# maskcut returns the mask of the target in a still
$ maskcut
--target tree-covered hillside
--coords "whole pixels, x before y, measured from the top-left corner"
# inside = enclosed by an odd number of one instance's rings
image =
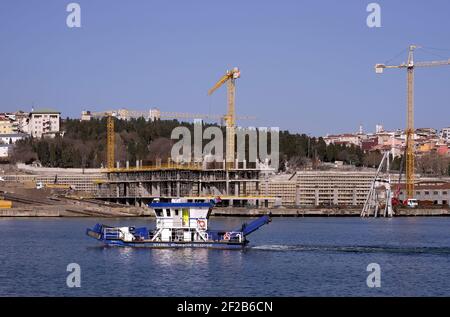
[[[36,139],[30,138],[17,143],[13,154],[12,161],[30,163],[38,159],[43,166],[54,167],[79,167],[94,168],[104,166],[106,159],[106,119],[86,121],[81,121],[74,119],[67,119],[62,121],[62,130],[66,132],[63,137]],[[132,166],[136,160],[142,160],[144,164],[150,164],[160,159],[164,162],[169,157],[172,146],[176,140],[170,140],[172,130],[181,125],[187,127],[193,134],[193,124],[174,120],[149,122],[142,119],[127,120],[115,120],[116,144],[115,152],[117,160],[123,164],[128,160]],[[307,166],[318,167],[320,162],[329,162],[342,161],[346,164],[361,166],[376,167],[381,159],[381,154],[377,152],[364,153],[359,147],[353,146],[335,145],[331,144],[327,146],[322,138],[311,138],[304,134],[293,134],[287,131],[280,131],[280,169],[300,169]],[[427,158],[426,162],[419,161],[419,169],[426,173],[431,171],[440,174],[447,174],[449,169],[448,162],[433,156]],[[400,159],[395,159],[393,168],[398,169],[400,165]],[[427,164],[432,159],[433,164]],[[203,146],[208,142],[204,141]]]

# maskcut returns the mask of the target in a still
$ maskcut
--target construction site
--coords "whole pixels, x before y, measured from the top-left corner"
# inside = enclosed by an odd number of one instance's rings
[[[414,68],[419,67],[429,67],[450,65],[450,61],[414,62],[414,54],[418,46],[410,45],[408,61],[400,65],[376,64],[375,69],[378,74],[390,68],[407,70],[407,113],[406,142],[401,171],[396,173],[390,172],[390,153],[386,151],[378,169],[357,169],[353,167],[337,168],[329,170],[299,170],[292,174],[281,174],[268,166],[267,162],[250,164],[236,157],[236,113],[235,108],[236,80],[240,78],[240,70],[236,67],[229,70],[207,91],[209,96],[225,85],[227,93],[227,113],[222,116],[209,116],[196,114],[162,113],[157,109],[153,109],[148,113],[124,110],[97,112],[83,111],[81,121],[106,116],[107,155],[105,168],[94,170],[73,170],[41,169],[28,170],[22,165],[22,173],[2,175],[3,199],[15,201],[19,206],[27,202],[27,195],[16,188],[21,187],[47,194],[47,200],[36,200],[37,205],[57,206],[62,198],[69,205],[74,205],[73,198],[79,204],[93,204],[97,207],[120,208],[118,212],[127,215],[142,215],[146,205],[156,199],[166,201],[176,198],[183,198],[189,201],[202,201],[220,198],[219,209],[222,214],[252,215],[268,208],[281,215],[304,215],[309,213],[313,215],[334,214],[370,216],[394,216],[393,208],[410,207],[417,199],[428,204],[426,209],[439,209],[438,214],[447,214],[450,203],[450,182],[449,178],[437,179],[423,177],[415,172],[414,119]],[[226,128],[225,157],[211,168],[204,162],[197,163],[168,161],[145,167],[140,160],[133,166],[127,161],[122,168],[116,159],[115,121],[145,116],[151,121],[167,118],[193,118],[220,119]],[[68,214],[82,214],[83,210],[74,211],[65,209]],[[16,193],[7,193],[13,188],[15,183]],[[407,211],[403,214],[416,214],[417,212]],[[99,211],[93,211],[92,215],[98,215]],[[252,117],[240,117],[247,120]],[[392,206],[394,200],[398,206]]]

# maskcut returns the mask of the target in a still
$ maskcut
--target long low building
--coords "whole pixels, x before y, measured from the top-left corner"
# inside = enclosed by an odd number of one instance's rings
[[[45,185],[50,185],[55,184],[72,186],[75,190],[89,193],[93,195],[97,190],[97,183],[100,181],[106,179],[105,174],[64,174],[58,173],[56,174],[46,174],[36,175],[25,174],[3,175],[2,177],[5,182],[14,183],[18,183],[34,185],[38,183],[41,183]]]
[[[316,206],[329,205],[363,205],[365,201],[375,174],[373,171],[306,171],[297,173],[297,183],[299,192],[298,205],[312,205]]]
[[[450,182],[446,181],[438,181],[440,180],[433,181],[432,180],[419,182],[415,187],[415,191],[414,198],[422,202],[427,202],[431,205],[446,205],[450,206]],[[406,193],[405,186],[402,185],[399,197],[403,200],[407,199],[406,198]]]
[[[278,175],[261,181],[260,186],[260,193],[264,195],[277,197],[281,201],[283,206],[289,207],[312,206],[362,206],[365,202],[370,188],[375,175],[375,171],[334,171],[300,171],[294,175]],[[437,205],[450,205],[450,179],[444,179],[439,180],[422,178],[417,174],[416,179],[418,182],[416,189],[415,198],[421,201],[427,201],[432,204]],[[395,174],[390,176],[393,184],[397,184],[399,176]],[[404,190],[400,192],[400,198],[405,200],[405,195]]]

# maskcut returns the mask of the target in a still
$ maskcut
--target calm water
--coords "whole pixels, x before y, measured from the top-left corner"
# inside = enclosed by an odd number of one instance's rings
[[[450,295],[450,218],[369,219],[345,218],[279,218],[250,236],[251,246],[245,251],[172,249],[164,250],[120,248],[104,248],[95,241],[85,236],[85,228],[99,222],[114,225],[153,225],[152,219],[0,219],[0,295],[35,295],[106,296],[110,295],[137,296],[337,296],[360,295],[365,296]],[[381,289],[371,289],[366,286],[366,266],[373,261],[381,266]],[[66,266],[73,261],[81,266],[81,288],[71,289],[66,286]],[[213,218],[213,227],[233,229],[245,219],[235,219]]]

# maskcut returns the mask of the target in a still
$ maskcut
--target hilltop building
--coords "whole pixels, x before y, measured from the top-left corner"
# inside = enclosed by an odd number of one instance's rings
[[[60,132],[60,112],[52,109],[39,109],[30,113],[29,130],[30,135],[37,138],[46,137],[53,137]]]
[[[323,139],[327,145],[332,144],[350,146],[359,146],[364,152],[377,151],[384,153],[388,151],[395,157],[403,155],[406,144],[406,134],[404,130],[386,131],[382,125],[376,125],[376,133],[364,133],[360,125],[358,133],[349,133],[333,135],[328,135]],[[439,135],[437,130],[433,128],[419,128],[415,130],[414,136],[416,151],[418,155],[435,152],[441,155],[450,155],[450,128],[444,128]]]

